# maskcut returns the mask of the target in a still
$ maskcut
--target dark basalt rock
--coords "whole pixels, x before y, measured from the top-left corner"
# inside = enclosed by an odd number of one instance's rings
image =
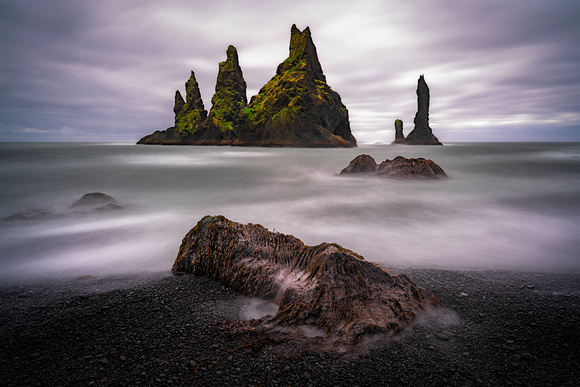
[[[378,166],[374,159],[370,155],[362,154],[353,159],[347,167],[342,170],[340,174],[366,173],[375,173]]]
[[[399,119],[397,119],[394,124],[395,126],[395,139],[392,144],[403,143],[404,143],[405,139],[405,137],[403,131],[403,121]]]
[[[383,177],[394,178],[413,178],[428,179],[448,177],[440,166],[431,160],[422,158],[406,158],[399,156],[392,160],[387,159],[378,165],[371,156],[364,154],[358,156],[352,160],[350,164],[340,172],[341,175],[352,174],[370,174]]]
[[[186,86],[187,102],[176,92],[174,109],[175,115],[175,126],[144,137],[137,144],[229,145],[252,146],[329,147],[356,147],[356,141],[350,130],[348,112],[337,93],[328,86],[317,56],[309,28],[299,31],[294,24],[291,33],[290,56],[278,66],[275,76],[247,104],[245,83],[235,47],[229,45],[226,61],[220,63],[218,77],[209,116],[205,110],[193,72]]]
[[[117,205],[116,200],[112,197],[106,194],[99,192],[95,192],[91,193],[88,193],[84,195],[78,200],[71,205],[70,207],[74,209],[86,210],[90,210],[105,206],[112,205]]]
[[[317,246],[307,246],[295,237],[269,231],[260,225],[234,223],[221,216],[207,217],[202,218],[184,238],[172,270],[173,275],[187,273],[211,278],[247,296],[273,300],[280,305],[275,316],[268,315],[256,323],[263,327],[297,327],[305,325],[320,329],[337,341],[355,344],[364,334],[396,334],[409,325],[419,313],[429,307],[438,305],[438,301],[423,289],[418,287],[404,274],[393,275],[355,253],[336,244],[324,243]]]
[[[399,139],[402,134],[402,121],[401,124],[401,131],[400,136],[396,128],[396,138],[394,143],[398,143],[410,145],[442,145],[437,138],[433,135],[432,130],[429,125],[429,112],[430,96],[429,89],[426,83],[423,75],[421,75],[418,81],[417,91],[418,105],[418,109],[414,119],[415,127],[404,140]]]
[[[105,211],[122,209],[123,207],[117,203],[114,198],[106,194],[98,192],[85,194],[66,209],[61,208],[49,210],[45,209],[30,209],[4,218],[5,221],[26,220],[33,220],[52,219],[74,214],[90,213],[96,211]]]
[[[342,103],[339,94],[332,90],[326,82],[309,29],[301,31],[293,24],[291,31],[290,53],[288,58],[278,66],[275,76],[252,98],[248,107],[242,110],[240,117],[239,145],[314,147],[356,147],[356,140],[351,133],[347,109]]]

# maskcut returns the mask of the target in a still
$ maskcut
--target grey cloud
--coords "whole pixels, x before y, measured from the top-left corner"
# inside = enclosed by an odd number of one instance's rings
[[[416,104],[415,87],[419,74],[424,74],[431,89],[433,126],[444,141],[478,139],[493,141],[511,140],[525,134],[527,125],[534,140],[550,139],[549,134],[542,137],[540,121],[553,121],[542,126],[564,138],[580,142],[580,47],[580,26],[575,19],[580,12],[580,5],[573,1],[447,2],[389,2],[366,0],[355,3],[293,1],[292,6],[272,1],[122,1],[80,2],[79,1],[8,1],[0,5],[0,48],[4,55],[0,67],[0,140],[114,140],[135,141],[143,135],[172,124],[173,92],[183,88],[191,70],[195,71],[208,110],[219,62],[225,59],[225,50],[230,43],[237,46],[250,97],[274,75],[276,65],[287,57],[290,27],[294,22],[301,28],[310,26],[328,82],[340,94],[350,113],[353,132],[360,141],[392,141],[394,119],[403,118],[406,131],[411,130]],[[509,123],[516,116],[522,123]],[[489,127],[478,125],[489,121]]]

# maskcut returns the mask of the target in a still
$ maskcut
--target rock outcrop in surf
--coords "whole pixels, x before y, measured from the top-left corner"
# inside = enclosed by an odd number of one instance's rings
[[[274,76],[248,104],[246,97],[246,85],[239,62],[236,47],[228,47],[226,61],[220,63],[218,77],[209,115],[204,108],[198,85],[193,72],[186,86],[186,98],[185,102],[179,91],[175,93],[175,125],[163,131],[157,131],[139,140],[138,144],[193,145],[285,146],[292,147],[356,147],[356,140],[351,133],[348,112],[339,95],[327,85],[308,26],[303,32],[293,25],[291,31],[290,53],[288,58],[279,65]]]
[[[417,286],[404,274],[393,275],[354,252],[332,243],[324,243],[317,246],[308,246],[293,236],[269,231],[261,225],[234,223],[221,216],[206,216],[185,236],[172,269],[173,274],[187,273],[211,278],[247,296],[273,300],[279,305],[276,315],[263,317],[259,323],[267,326],[284,327],[308,326],[318,328],[336,341],[346,343],[355,343],[366,334],[396,334],[409,325],[422,310],[439,304],[437,300],[424,289]]]
[[[393,144],[422,145],[443,145],[432,132],[432,130],[429,125],[429,115],[430,93],[423,74],[421,75],[418,81],[417,92],[417,102],[418,108],[414,120],[414,129],[405,138],[403,132],[403,123],[400,119],[395,121],[395,139]]]
[[[33,208],[9,216],[3,219],[6,221],[38,220],[45,219],[51,219],[80,214],[86,214],[106,211],[124,209],[114,198],[109,195],[99,192],[94,192],[86,194],[66,208]]]
[[[364,154],[358,156],[350,162],[350,164],[340,172],[340,175],[355,174],[366,174],[389,178],[433,179],[447,177],[447,175],[440,166],[431,160],[423,158],[406,158],[402,156],[398,156],[391,160],[388,159],[379,164],[369,155]]]

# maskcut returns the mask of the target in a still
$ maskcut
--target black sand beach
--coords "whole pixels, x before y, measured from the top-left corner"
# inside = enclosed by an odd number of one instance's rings
[[[32,284],[5,285],[0,288],[0,384],[8,386],[133,385],[330,386],[494,386],[503,385],[556,386],[580,384],[578,350],[580,343],[580,275],[497,271],[456,271],[425,269],[404,269],[411,279],[435,294],[443,307],[420,320],[394,339],[377,339],[349,353],[311,351],[308,346],[274,339],[256,331],[232,332],[224,322],[228,319],[237,319],[241,308],[251,301],[208,279],[190,276],[173,277],[166,273],[104,278],[92,277]]]

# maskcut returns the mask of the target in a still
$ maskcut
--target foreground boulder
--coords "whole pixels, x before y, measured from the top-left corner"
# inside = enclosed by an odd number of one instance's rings
[[[320,329],[335,340],[346,343],[356,343],[364,334],[396,334],[410,324],[420,312],[431,306],[438,305],[438,301],[424,289],[416,286],[405,274],[393,275],[355,253],[336,244],[324,243],[317,246],[307,246],[295,237],[269,231],[261,225],[234,223],[221,216],[206,216],[185,236],[172,269],[173,274],[187,273],[211,278],[247,296],[273,300],[279,305],[276,315],[263,317],[260,323],[277,327],[299,327],[304,325]]]
[[[444,177],[448,177],[441,167],[431,160],[423,158],[407,158],[399,156],[392,160],[387,159],[378,165],[371,156],[364,154],[358,156],[350,162],[350,164],[340,172],[340,175],[355,174],[369,174],[391,178],[408,178],[431,179]]]

